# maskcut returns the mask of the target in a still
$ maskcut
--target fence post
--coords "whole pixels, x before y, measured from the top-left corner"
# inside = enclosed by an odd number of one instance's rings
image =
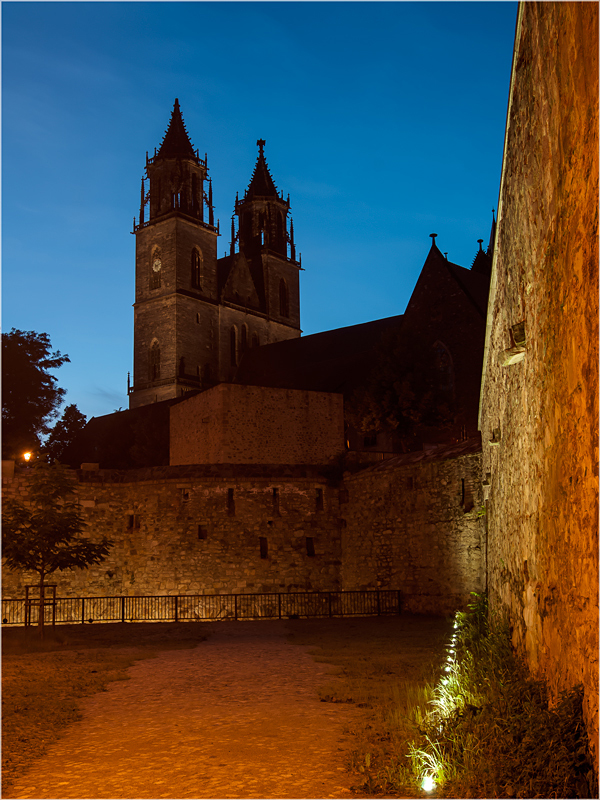
[[[85,598],[82,597],[81,600],[82,605],[81,606],[81,624],[85,624]]]
[[[399,589],[397,593],[398,603],[398,615],[402,614],[401,613],[401,592]]]
[[[328,592],[328,601],[329,613],[329,617],[332,617],[332,609],[331,592]]]
[[[125,624],[125,597],[121,595],[121,622]]]
[[[380,600],[380,591],[378,588],[377,593],[377,615],[379,616],[381,615]]]
[[[178,596],[174,596],[174,612],[175,622],[178,622]]]
[[[279,592],[278,597],[278,612],[279,618],[281,621],[282,616],[281,609],[281,595]]]
[[[238,596],[236,593],[234,596],[234,618],[236,622],[238,618]]]

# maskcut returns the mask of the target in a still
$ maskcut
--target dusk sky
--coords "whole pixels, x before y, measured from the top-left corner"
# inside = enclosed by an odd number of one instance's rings
[[[207,154],[215,207],[221,226],[218,256],[226,253],[236,192],[245,192],[258,154],[256,139],[266,139],[265,155],[277,188],[290,196],[297,248],[302,253],[301,328],[307,334],[403,313],[430,247],[429,233],[438,233],[437,245],[454,262],[470,268],[481,238],[487,243],[498,196],[517,3],[507,2],[215,2],[2,2],[3,332],[16,328],[48,333],[53,345],[72,360],[55,373],[67,396],[89,418],[127,407],[127,372],[132,370],[135,239],[129,232],[137,215],[145,156],[160,144],[177,96],[193,147]]]

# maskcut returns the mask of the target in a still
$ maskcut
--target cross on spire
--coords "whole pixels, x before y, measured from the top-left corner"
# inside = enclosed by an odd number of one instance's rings
[[[262,157],[263,153],[263,149],[266,143],[267,142],[263,139],[259,139],[258,141],[257,139],[257,145],[259,148],[259,153]]]

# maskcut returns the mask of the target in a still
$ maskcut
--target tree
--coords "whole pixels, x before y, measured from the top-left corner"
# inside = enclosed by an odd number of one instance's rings
[[[84,427],[86,423],[86,416],[80,412],[75,404],[70,404],[65,409],[61,417],[52,429],[42,449],[43,453],[47,456],[50,463],[62,460],[62,456],[75,439],[77,435]]]
[[[10,333],[2,335],[2,412],[3,458],[16,458],[25,451],[39,448],[40,437],[49,432],[49,424],[56,416],[65,391],[56,385],[56,377],[48,373],[71,360],[58,351],[52,352],[50,339],[47,333],[39,334],[33,331],[23,331],[13,328]]]
[[[36,572],[39,577],[40,612],[38,625],[44,626],[44,583],[47,576],[58,570],[85,569],[104,560],[113,543],[105,537],[95,543],[86,538],[82,533],[85,527],[78,500],[74,493],[76,484],[65,467],[58,465],[51,466],[40,462],[31,470],[28,499],[28,506],[12,498],[5,500],[2,516],[2,532],[3,556],[9,568]]]

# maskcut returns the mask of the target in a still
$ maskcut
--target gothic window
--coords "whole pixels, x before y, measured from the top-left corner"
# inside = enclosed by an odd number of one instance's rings
[[[151,346],[149,354],[149,381],[155,381],[160,379],[160,347],[158,341],[155,340]]]
[[[235,326],[232,326],[230,330],[230,360],[231,366],[237,366],[238,361],[237,342],[237,330]]]
[[[433,346],[434,364],[434,368],[437,375],[437,381],[440,392],[448,399],[452,399],[454,394],[454,371],[452,358],[448,349],[442,342],[438,341]]]
[[[314,537],[306,537],[306,546],[307,556],[310,557],[315,557]]]
[[[241,328],[241,353],[244,353],[248,346],[248,328],[246,324],[243,324]]]
[[[268,559],[268,542],[266,537],[259,537],[260,555],[260,559]]]
[[[198,248],[194,246],[191,256],[191,282],[193,288],[202,289],[203,269],[203,258],[202,254]]]
[[[285,280],[281,278],[279,286],[279,296],[280,314],[282,317],[289,318],[289,301],[288,288]]]
[[[161,284],[162,261],[160,248],[154,247],[152,251],[150,262],[150,289],[155,289],[160,288]]]

